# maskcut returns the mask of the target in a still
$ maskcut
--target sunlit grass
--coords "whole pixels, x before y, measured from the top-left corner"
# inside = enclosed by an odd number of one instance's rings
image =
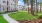
[[[0,23],[9,23],[2,17],[4,16],[0,15]]]
[[[16,20],[30,20],[38,18],[38,16],[33,16],[27,12],[19,12],[15,13],[9,14],[10,17]]]

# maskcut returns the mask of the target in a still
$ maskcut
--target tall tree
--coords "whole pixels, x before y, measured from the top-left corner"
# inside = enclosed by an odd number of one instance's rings
[[[26,4],[28,7],[28,14],[29,12],[29,0],[23,0],[24,2],[24,6]]]
[[[28,5],[27,3],[28,7],[28,14],[30,10],[29,11],[30,0],[28,0]]]
[[[41,13],[41,8],[42,4],[40,1],[40,11]]]
[[[30,0],[31,6],[31,14],[34,15],[33,4],[34,0]],[[24,2],[25,5],[28,1],[29,0],[23,0]]]
[[[40,0],[40,13],[41,11],[42,0]]]
[[[34,0],[31,0],[31,14],[34,15],[33,4]]]
[[[41,2],[40,4],[40,13],[41,11]]]
[[[36,11],[38,14],[38,8],[37,4],[40,4],[38,3],[37,2],[37,0],[36,1]]]

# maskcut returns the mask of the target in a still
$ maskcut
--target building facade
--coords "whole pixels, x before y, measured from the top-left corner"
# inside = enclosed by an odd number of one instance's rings
[[[0,0],[0,12],[2,12],[6,11],[7,5],[7,0]]]
[[[15,9],[16,7],[17,9],[18,1],[19,0],[0,0],[0,12],[10,11],[14,11]]]

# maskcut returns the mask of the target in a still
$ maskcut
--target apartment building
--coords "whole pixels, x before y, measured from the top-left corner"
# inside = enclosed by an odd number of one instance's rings
[[[5,12],[7,7],[7,0],[0,0],[0,12]]]
[[[15,9],[16,7],[17,9],[18,1],[19,0],[0,0],[0,12],[10,11],[14,11]]]
[[[17,9],[18,1],[19,0],[8,0],[8,11],[13,11]]]

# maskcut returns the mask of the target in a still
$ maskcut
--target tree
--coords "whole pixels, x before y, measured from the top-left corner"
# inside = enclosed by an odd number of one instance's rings
[[[28,0],[23,0],[24,2],[24,6],[26,4],[28,7],[28,14],[29,12],[29,4]]]
[[[31,0],[31,14],[34,15],[33,4],[34,0]]]
[[[40,11],[41,13],[41,8],[42,4],[40,1]]]
[[[28,12],[29,14],[29,10],[30,0],[28,0],[28,5],[27,3],[28,7]]]
[[[40,13],[41,11],[42,0],[40,0]]]
[[[36,11],[38,14],[38,8],[37,4],[40,4],[38,3],[37,2],[37,0],[36,1]]]
[[[30,0],[31,6],[31,14],[34,15],[33,4],[33,2],[36,0]],[[27,2],[28,4],[28,0],[23,0],[25,5]]]
[[[40,13],[41,11],[41,2],[40,4]]]

